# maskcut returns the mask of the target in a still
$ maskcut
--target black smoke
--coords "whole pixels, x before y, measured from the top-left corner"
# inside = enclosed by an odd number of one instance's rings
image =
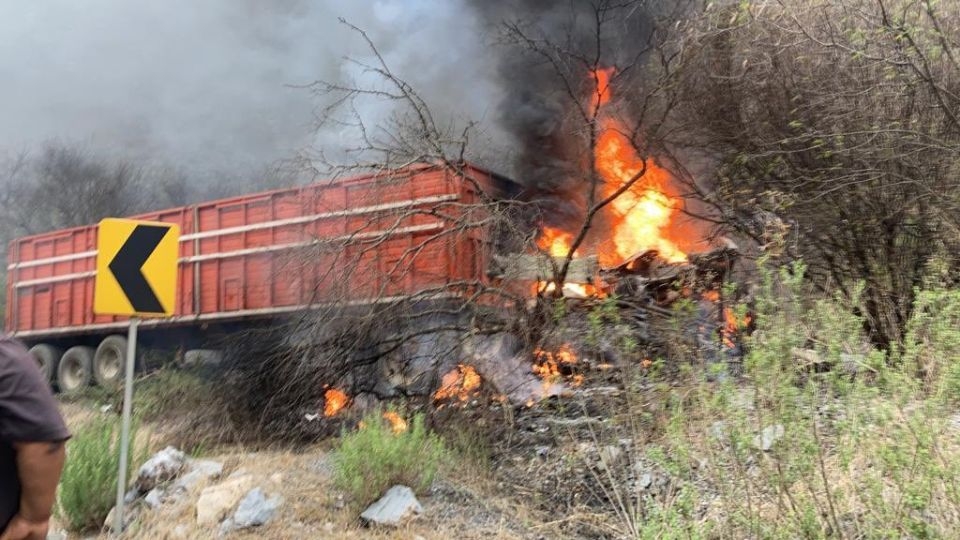
[[[502,90],[496,119],[513,144],[510,174],[528,188],[527,197],[545,200],[550,220],[555,223],[578,218],[584,206],[584,172],[589,165],[588,145],[577,106],[588,102],[596,88],[590,74],[590,65],[628,67],[636,73],[621,73],[617,92],[633,92],[644,85],[640,71],[653,37],[656,7],[641,1],[472,0],[471,5],[479,15],[496,44],[493,49],[498,53],[497,78]],[[517,34],[516,30],[536,42],[536,46],[547,51],[547,57],[532,50]],[[626,98],[624,106],[631,106]]]

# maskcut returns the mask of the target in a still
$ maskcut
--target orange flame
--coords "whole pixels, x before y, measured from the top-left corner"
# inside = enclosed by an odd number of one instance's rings
[[[393,411],[387,411],[383,413],[383,418],[387,420],[391,425],[392,431],[396,434],[404,432],[407,430],[408,426],[407,422],[397,413]]]
[[[536,362],[532,367],[532,371],[542,379],[543,379],[545,388],[552,384],[561,376],[560,365],[572,365],[578,362],[576,355],[569,344],[565,344],[553,352],[547,351],[539,348],[534,351]],[[583,382],[583,375],[574,375],[569,378],[573,386],[578,386]]]
[[[457,369],[455,369],[443,376],[440,387],[434,394],[434,400],[456,399],[462,402],[467,402],[479,387],[481,382],[480,376],[472,366],[460,364]]]
[[[596,84],[597,103],[598,107],[607,104],[610,98],[610,80],[615,71],[614,67],[602,68],[591,71],[591,75]]]
[[[325,399],[324,414],[325,417],[332,417],[339,413],[348,404],[349,399],[346,393],[338,389],[333,388],[325,391],[324,395]]]
[[[673,242],[664,236],[676,209],[676,201],[665,193],[663,186],[669,183],[669,173],[655,164],[652,159],[641,159],[627,136],[623,134],[615,120],[606,119],[596,149],[595,166],[607,185],[605,196],[612,196],[627,183],[634,182],[631,186],[617,196],[610,204],[610,217],[614,224],[612,238],[615,253],[601,253],[601,262],[606,265],[615,265],[636,254],[646,250],[657,250],[660,257],[670,262],[681,262],[686,260],[686,254]]]
[[[607,267],[620,264],[631,257],[648,250],[655,250],[661,259],[671,262],[687,261],[687,256],[669,236],[679,200],[668,191],[672,179],[671,175],[651,158],[645,159],[639,155],[625,129],[615,118],[606,115],[600,118],[601,126],[595,149],[594,166],[604,185],[599,195],[605,198],[614,197],[601,213],[611,228],[597,253],[600,264]],[[566,230],[544,226],[537,241],[538,247],[554,257],[567,257],[570,251],[574,235]],[[609,103],[612,93],[610,84],[616,68],[611,67],[594,70],[590,74],[596,89],[596,115],[600,115],[600,106]],[[598,290],[590,284],[572,284],[566,283],[563,291],[565,296],[598,297]],[[535,293],[556,291],[556,284],[542,281],[535,285]],[[595,236],[598,228],[594,226],[591,236]],[[578,249],[572,256],[581,256]],[[592,245],[598,242],[587,242]]]
[[[738,332],[747,328],[752,320],[750,314],[744,314],[743,318],[738,318],[732,307],[725,307],[723,311],[724,319],[724,326],[722,332],[724,345],[729,348],[734,348],[735,345],[732,339]]]
[[[559,229],[551,227],[544,227],[537,242],[538,247],[550,254],[553,257],[565,257],[569,254],[573,239],[573,235]]]

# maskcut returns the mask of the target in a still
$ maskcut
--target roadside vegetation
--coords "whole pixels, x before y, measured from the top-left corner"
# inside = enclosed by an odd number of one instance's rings
[[[374,501],[393,485],[406,485],[421,495],[426,493],[443,467],[451,462],[452,454],[444,440],[425,426],[425,416],[421,413],[414,414],[409,421],[403,419],[395,410],[384,411],[376,410],[364,416],[356,431],[346,431],[341,434],[333,454],[334,485],[345,491],[353,502],[359,505],[365,505]]]
[[[89,419],[84,425],[74,429],[73,437],[67,442],[67,456],[55,507],[56,515],[71,532],[99,532],[116,500],[116,489],[119,470],[119,449],[120,421],[118,417],[101,415]],[[148,438],[138,428],[138,422],[131,425],[131,441],[128,471],[130,479],[134,476],[139,465],[146,461],[151,449]]]
[[[903,347],[886,353],[869,345],[861,309],[841,296],[821,298],[805,289],[803,264],[762,270],[762,290],[756,301],[756,330],[747,340],[742,377],[712,380],[706,367],[692,364],[687,357],[663,360],[682,366],[679,374],[666,376],[636,369],[623,371],[626,409],[613,413],[607,421],[573,438],[588,446],[577,453],[591,473],[572,480],[593,495],[583,507],[566,509],[574,515],[595,515],[578,529],[628,538],[949,538],[960,526],[960,492],[954,482],[960,472],[960,417],[957,410],[957,355],[960,342],[960,293],[931,281],[917,293],[918,307],[908,325]],[[571,433],[558,434],[557,443],[570,446]]]

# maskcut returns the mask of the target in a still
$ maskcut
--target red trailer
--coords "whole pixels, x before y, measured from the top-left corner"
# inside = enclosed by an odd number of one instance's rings
[[[471,229],[451,231],[463,209],[478,201],[478,189],[501,196],[514,185],[508,180],[468,164],[465,176],[425,164],[394,171],[201,203],[142,215],[135,219],[176,223],[181,229],[178,276],[178,299],[173,318],[143,320],[140,327],[144,343],[184,346],[183,340],[196,339],[215,329],[267,324],[277,317],[341,299],[346,291],[351,303],[383,302],[441,288],[448,283],[485,279],[487,252],[483,230]],[[98,227],[92,225],[19,238],[9,245],[5,330],[27,344],[52,382],[63,391],[78,391],[92,381],[110,386],[119,382],[126,350],[124,317],[97,316],[92,312]],[[349,265],[349,280],[343,277]]]

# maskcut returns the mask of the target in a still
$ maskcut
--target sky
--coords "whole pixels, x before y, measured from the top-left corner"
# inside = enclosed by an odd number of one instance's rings
[[[371,60],[361,39],[337,20],[341,16],[366,31],[394,70],[414,85],[438,114],[454,120],[477,119],[490,137],[497,137],[491,120],[499,98],[489,37],[466,0],[381,0],[364,2],[340,0],[6,0],[0,6],[0,156],[35,152],[49,140],[78,144],[97,153],[175,167],[198,179],[217,175],[250,175],[307,147],[329,148],[351,143],[336,129],[315,130],[314,112],[319,99],[302,87],[317,79],[346,82],[363,76],[357,67],[344,59]],[[374,123],[390,112],[384,105],[373,105],[362,113]]]

